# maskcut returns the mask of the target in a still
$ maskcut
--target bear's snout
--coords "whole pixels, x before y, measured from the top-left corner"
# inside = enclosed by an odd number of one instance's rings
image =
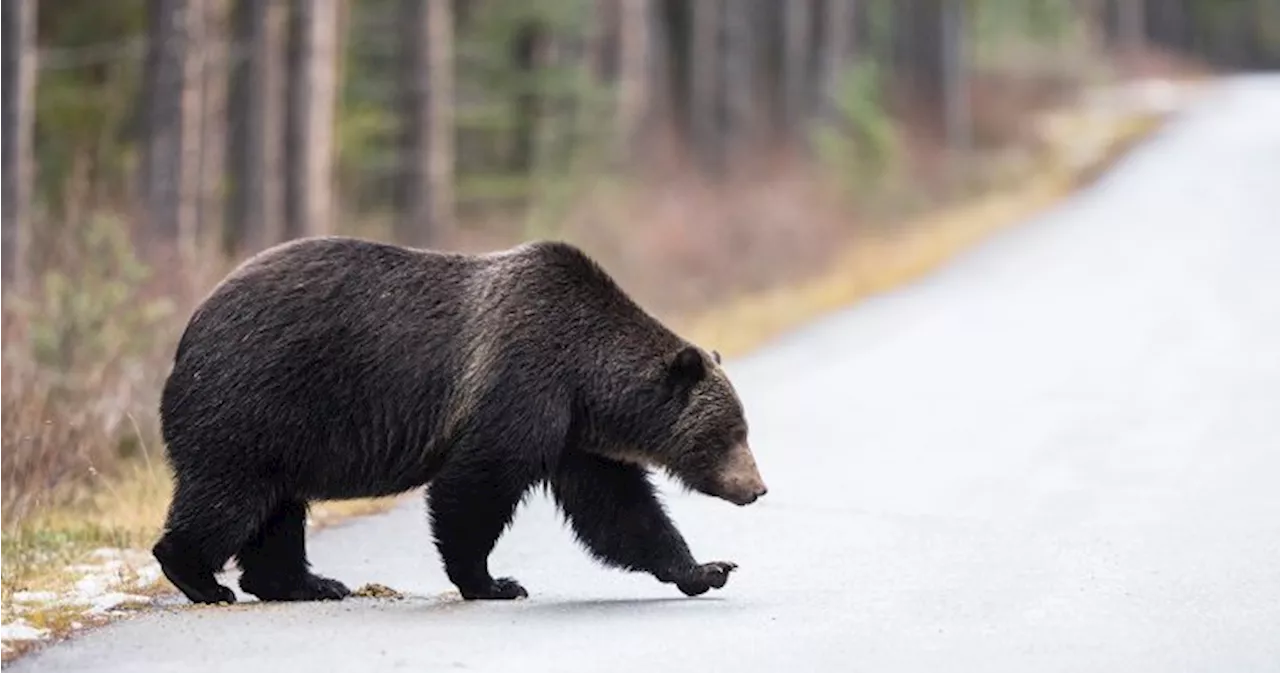
[[[740,506],[749,505],[765,495],[768,490],[759,472],[753,455],[748,445],[742,443],[734,446],[726,456],[718,480],[722,498]]]

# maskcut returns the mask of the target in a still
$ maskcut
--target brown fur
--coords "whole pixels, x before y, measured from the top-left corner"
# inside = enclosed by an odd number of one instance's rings
[[[240,586],[264,599],[340,598],[349,592],[339,583],[308,572],[301,528],[308,501],[389,495],[427,484],[433,532],[449,576],[467,598],[513,598],[525,592],[513,579],[491,577],[486,558],[528,488],[547,483],[581,539],[596,557],[616,567],[645,571],[691,595],[722,586],[733,564],[697,564],[656,498],[642,465],[660,467],[693,489],[743,505],[764,493],[763,483],[748,474],[739,447],[746,446],[746,424],[740,400],[718,363],[719,357],[687,343],[634,303],[592,259],[571,245],[543,241],[484,255],[441,253],[341,237],[296,240],[257,255],[232,272],[195,311],[183,335],[161,401],[162,429],[177,481],[165,535],[154,549],[166,575],[194,601],[233,599],[212,575],[232,555],[244,569]]]

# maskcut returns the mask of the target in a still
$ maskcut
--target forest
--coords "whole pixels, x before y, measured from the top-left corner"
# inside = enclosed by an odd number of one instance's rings
[[[20,139],[5,155],[6,191],[22,172],[31,194],[14,192],[16,215],[5,218],[5,280],[50,266],[67,228],[83,229],[87,220],[113,216],[129,223],[136,243],[183,253],[212,247],[234,257],[298,235],[353,229],[421,245],[454,245],[458,231],[495,218],[548,233],[563,224],[566,209],[602,175],[689,173],[714,182],[758,174],[791,160],[826,158],[858,172],[854,190],[884,175],[900,125],[954,149],[1005,141],[1010,125],[985,118],[968,99],[994,87],[1025,97],[1067,87],[1090,75],[1088,38],[1110,48],[1142,44],[1222,67],[1274,67],[1277,3],[1260,0],[866,0],[551,0],[534,4],[496,1],[298,0],[63,0],[54,2],[6,2],[5,97],[5,137]]]

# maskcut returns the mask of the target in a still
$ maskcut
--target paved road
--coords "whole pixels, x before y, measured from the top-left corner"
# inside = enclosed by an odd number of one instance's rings
[[[691,600],[650,579],[597,568],[577,547],[541,497],[525,508],[494,554],[494,572],[517,575],[533,595],[526,602],[465,604],[449,595],[417,501],[386,516],[321,533],[311,542],[316,569],[352,584],[379,581],[411,594],[407,600],[188,609],[137,618],[20,661],[14,671],[600,671],[1040,671],[1280,671],[1280,79],[1227,85],[1077,200],[997,239],[923,282],[831,317],[731,366],[752,416],[753,442],[771,493],[748,509],[673,491],[670,507],[699,557],[740,563],[726,590]]]

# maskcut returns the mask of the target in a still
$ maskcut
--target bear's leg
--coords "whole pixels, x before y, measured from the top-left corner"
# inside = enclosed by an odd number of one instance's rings
[[[723,587],[736,564],[728,562],[697,563],[682,536],[663,508],[645,470],[641,467],[577,451],[568,451],[562,457],[560,465],[551,482],[553,495],[568,518],[577,538],[603,563],[626,570],[648,572],[664,583],[675,583],[684,594],[692,596]]]
[[[501,533],[510,522],[522,496],[533,481],[516,477],[510,464],[471,461],[449,465],[433,479],[428,489],[429,510],[433,534],[448,577],[465,599],[511,599],[527,597],[527,591],[513,578],[492,578],[488,566],[488,557]]]
[[[258,531],[238,552],[238,562],[243,571],[239,584],[242,589],[264,601],[289,601],[340,600],[350,595],[350,590],[340,582],[310,573],[305,550],[305,527],[306,503],[296,500],[286,500],[269,516]]]
[[[167,579],[194,603],[236,603],[234,591],[216,582],[215,575],[258,526],[267,507],[265,503],[254,497],[248,489],[232,497],[179,480],[169,510],[164,533],[152,551]]]

